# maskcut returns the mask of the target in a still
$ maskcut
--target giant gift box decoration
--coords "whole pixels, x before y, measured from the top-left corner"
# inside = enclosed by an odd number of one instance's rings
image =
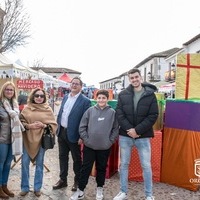
[[[107,163],[106,174],[106,179],[108,179],[112,177],[118,170],[118,160],[119,152],[118,141],[117,141],[112,145],[110,155]],[[91,173],[91,176],[96,176],[96,168],[94,163]]]
[[[176,83],[175,98],[178,99],[186,99],[184,100],[191,99],[200,99],[200,54],[179,54],[177,57],[176,79]]]
[[[163,152],[162,159],[161,182],[163,182],[194,191],[197,191],[199,187],[200,173],[200,161],[197,160],[200,159],[200,102],[200,101],[178,100],[167,100],[166,104],[165,117],[165,126],[163,136]]]
[[[151,159],[152,171],[153,181],[158,182],[160,181],[161,162],[162,146],[162,132],[160,131],[154,131],[154,137],[155,138],[151,139]],[[129,180],[138,181],[143,181],[142,170],[139,159],[138,153],[135,147],[134,149],[133,147],[131,157],[131,161],[129,167],[129,173],[128,178]]]
[[[155,93],[157,100],[159,112],[159,115],[153,127],[154,130],[162,130],[163,128],[163,124],[164,108],[165,104],[164,95],[163,93]]]

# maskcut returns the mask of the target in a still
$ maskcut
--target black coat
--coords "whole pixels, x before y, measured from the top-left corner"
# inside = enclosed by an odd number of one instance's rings
[[[138,137],[141,138],[145,138],[150,137],[154,137],[153,126],[157,119],[158,115],[158,108],[157,101],[156,97],[154,93],[157,89],[154,85],[146,83],[141,84],[144,88],[144,92],[138,102],[136,112],[134,112],[134,105],[133,98],[134,94],[133,87],[132,85],[129,85],[125,90],[121,91],[118,97],[118,101],[116,109],[117,117],[120,127],[119,135],[127,136],[129,137],[127,134],[127,130],[133,128],[135,128],[137,134],[142,136]]]

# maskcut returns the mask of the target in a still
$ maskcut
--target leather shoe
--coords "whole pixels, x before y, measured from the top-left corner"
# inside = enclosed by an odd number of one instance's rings
[[[21,191],[20,194],[20,196],[25,196],[30,192],[26,191]]]
[[[66,181],[64,181],[60,179],[53,187],[53,190],[60,189],[64,187],[67,187],[68,186]]]
[[[74,183],[71,190],[73,191],[77,191],[78,185],[77,183]]]
[[[7,187],[7,185],[3,185],[2,188],[5,194],[6,194],[10,197],[14,197],[14,193],[10,191]]]
[[[42,191],[34,191],[35,196],[40,197],[42,193],[40,192]]]

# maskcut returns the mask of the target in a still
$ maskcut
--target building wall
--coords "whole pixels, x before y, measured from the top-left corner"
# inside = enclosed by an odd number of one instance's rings
[[[107,80],[108,81],[102,82],[100,84],[100,89],[112,89],[116,88],[116,83],[118,86],[120,81],[121,83],[121,79],[119,77],[115,77],[115,78]]]

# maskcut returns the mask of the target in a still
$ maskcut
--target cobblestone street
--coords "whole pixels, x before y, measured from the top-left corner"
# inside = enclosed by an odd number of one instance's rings
[[[42,191],[43,194],[38,198],[34,195],[32,188],[27,196],[23,197],[19,196],[20,189],[20,185],[21,165],[19,161],[11,171],[10,176],[9,183],[9,187],[15,194],[15,198],[9,198],[15,200],[19,199],[30,200],[30,199],[51,200],[68,200],[72,193],[71,189],[73,182],[72,164],[70,164],[70,172],[68,179],[68,187],[60,190],[52,190],[52,186],[59,180],[59,173],[58,152],[57,143],[55,149],[46,151],[45,160],[45,165],[49,168],[50,172],[44,169],[44,176],[43,180],[44,180]],[[161,183],[154,183],[154,195],[156,200],[200,200],[200,191],[194,192],[173,186]],[[109,179],[107,179],[104,189],[104,200],[112,200],[114,196],[118,193],[119,189],[119,174],[117,173]],[[128,200],[144,200],[143,183],[131,181],[129,183],[129,187]],[[95,188],[96,186],[94,177],[90,177],[89,182],[85,191],[85,200],[95,200]],[[34,165],[30,164],[30,173],[31,177],[30,184],[33,185],[33,178],[32,174],[34,173]]]

